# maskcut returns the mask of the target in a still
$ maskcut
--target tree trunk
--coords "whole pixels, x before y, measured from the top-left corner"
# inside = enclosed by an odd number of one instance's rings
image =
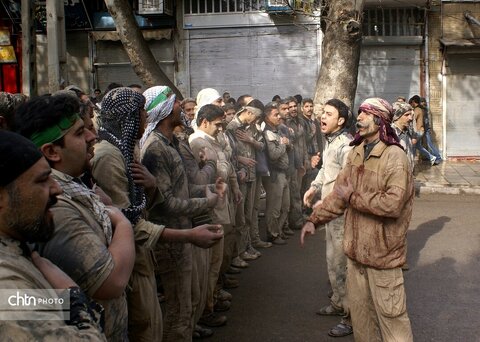
[[[175,93],[180,100],[184,98],[178,89],[163,71],[157,63],[135,20],[132,9],[127,0],[104,0],[108,10],[114,21],[118,34],[131,62],[132,67],[138,76],[147,87],[159,85],[169,86]]]
[[[364,0],[327,0],[328,12],[324,34],[322,50],[322,62],[320,71],[316,86],[315,97],[315,112],[320,113],[326,101],[332,98],[337,98],[343,101],[351,107],[354,101],[356,91],[359,60],[362,34],[361,17],[363,10],[363,4]]]

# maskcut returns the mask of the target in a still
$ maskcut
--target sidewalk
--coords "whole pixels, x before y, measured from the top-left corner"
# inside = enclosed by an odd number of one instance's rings
[[[461,194],[480,195],[480,160],[447,160],[438,165],[432,166],[426,162],[419,161],[415,168],[415,185],[417,194],[430,194],[434,193],[449,194]]]

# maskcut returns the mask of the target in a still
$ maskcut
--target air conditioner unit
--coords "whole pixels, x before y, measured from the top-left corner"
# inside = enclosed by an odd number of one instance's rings
[[[294,12],[295,4],[295,0],[267,0],[266,3],[266,11],[270,13],[292,13]]]
[[[173,0],[138,0],[138,15],[166,15],[173,16]]]

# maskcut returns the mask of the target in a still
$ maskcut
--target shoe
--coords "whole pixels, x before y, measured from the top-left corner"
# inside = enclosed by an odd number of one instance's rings
[[[257,241],[253,243],[252,244],[254,248],[268,248],[272,247],[272,243],[271,242],[267,242],[260,240]]]
[[[294,235],[294,231],[292,230],[288,227],[283,229],[283,233],[288,236],[292,236]]]
[[[206,328],[203,327],[197,324],[194,329],[194,331],[192,337],[195,339],[201,339],[210,337],[214,334],[213,330]]]
[[[329,336],[334,337],[342,337],[347,336],[353,333],[353,329],[352,326],[344,323],[339,323],[331,329],[328,333]]]
[[[272,239],[272,243],[275,245],[285,245],[288,243],[283,239],[281,239],[283,238],[279,236],[277,237],[276,237]]]
[[[438,159],[434,156],[431,156],[430,159],[430,164],[431,166],[435,165],[436,159]]]
[[[329,297],[327,298],[332,298],[333,294],[333,292],[334,291],[330,290],[327,295]]]
[[[326,316],[343,316],[345,313],[343,309],[339,309],[335,308],[331,305],[328,305],[323,307],[318,311],[316,313],[317,315]]]
[[[231,265],[232,266],[239,268],[246,268],[250,265],[248,263],[243,260],[239,257],[237,257],[232,260]]]
[[[400,268],[404,271],[408,271],[409,270],[409,266],[408,263],[406,263]]]
[[[228,276],[223,276],[222,278],[223,288],[227,289],[231,289],[236,288],[239,286],[239,282],[238,279],[234,278],[226,277]]]
[[[283,231],[280,235],[280,236],[283,240],[287,240],[291,237],[289,236],[288,236],[284,234],[283,235]]]
[[[231,302],[227,300],[223,301],[221,301],[217,300],[217,301],[214,305],[214,311],[217,312],[224,312],[229,310],[231,306]]]
[[[216,299],[219,301],[232,301],[233,297],[231,294],[223,289],[220,289],[220,290],[216,292]]]
[[[214,312],[203,316],[199,319],[198,323],[204,325],[208,327],[219,327],[225,325],[227,322],[227,316],[217,314]]]
[[[244,261],[248,261],[255,260],[259,257],[258,256],[254,254],[251,254],[247,251],[244,252],[240,254],[240,258],[244,260]]]
[[[241,272],[242,271],[238,268],[231,266],[227,269],[226,273],[229,274],[240,274]]]
[[[247,252],[252,255],[258,256],[257,257],[257,258],[262,256],[261,252],[260,252],[251,246],[248,246],[246,252]]]

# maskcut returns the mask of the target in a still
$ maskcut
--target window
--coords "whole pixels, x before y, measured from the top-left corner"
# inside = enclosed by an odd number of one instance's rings
[[[416,8],[378,8],[374,9],[368,9],[363,12],[363,36],[422,36],[424,27],[424,10]]]

